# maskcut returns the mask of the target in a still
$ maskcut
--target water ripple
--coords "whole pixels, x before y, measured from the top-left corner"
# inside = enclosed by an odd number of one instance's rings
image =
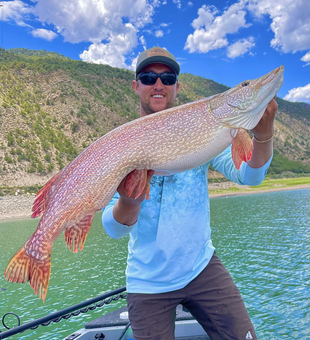
[[[244,300],[256,329],[259,340],[297,339],[310,340],[310,291],[309,287],[310,279],[310,212],[309,207],[310,189],[296,191],[278,192],[239,197],[222,198],[211,200],[212,239],[218,254],[231,273],[244,298]]]
[[[310,214],[309,210],[310,190],[303,190],[260,194],[211,199],[211,212],[212,237],[217,253],[232,275],[240,290],[260,340],[309,340],[310,320],[310,293],[309,289],[310,275]],[[28,284],[17,284],[9,283],[0,275],[0,294],[0,316],[10,311],[17,313],[24,323],[35,319],[90,298],[125,285],[125,274],[128,236],[118,241],[110,239],[103,230],[100,219],[100,214],[96,214],[94,221],[82,253],[74,254],[67,249],[62,234],[55,242],[52,253],[52,271],[47,298],[44,304],[36,297]],[[25,340],[40,339],[58,340],[83,327],[86,322],[126,304],[125,300],[120,300],[115,303],[68,320],[32,331],[27,331],[21,335],[12,336],[12,340],[21,339]],[[38,221],[27,219],[0,223],[0,272],[4,272],[7,263],[15,252],[35,230]],[[13,318],[9,325],[16,326]]]

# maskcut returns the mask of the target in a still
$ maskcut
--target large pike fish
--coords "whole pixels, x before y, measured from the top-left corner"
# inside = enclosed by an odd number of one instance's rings
[[[146,169],[152,169],[157,174],[168,175],[188,170],[199,166],[211,160],[232,144],[232,155],[235,166],[238,170],[242,162],[250,159],[252,154],[252,141],[246,131],[254,128],[260,120],[267,106],[282,85],[284,66],[280,67],[255,80],[248,80],[223,93],[191,103],[169,109],[132,121],[113,130],[93,143],[66,167],[52,178],[37,195],[34,202],[32,218],[43,215],[35,232],[12,258],[7,267],[4,276],[9,281],[23,283],[29,281],[36,295],[45,300],[51,271],[51,253],[53,242],[65,230],[65,239],[69,248],[76,252],[83,247],[95,213],[109,203],[123,178],[128,175],[126,185],[129,195],[137,186],[139,195],[147,185],[146,180]]]

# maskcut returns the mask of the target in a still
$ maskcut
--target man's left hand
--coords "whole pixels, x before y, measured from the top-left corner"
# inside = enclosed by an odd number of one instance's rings
[[[276,100],[275,101],[276,95],[269,103],[261,119],[254,129],[251,130],[257,140],[262,141],[263,141],[267,140],[273,136],[274,128],[274,121],[275,117],[278,107]]]

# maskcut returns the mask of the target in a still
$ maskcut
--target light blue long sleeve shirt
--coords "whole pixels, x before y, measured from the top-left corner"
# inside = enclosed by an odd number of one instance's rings
[[[118,192],[103,211],[102,218],[103,225],[108,235],[113,238],[118,239],[130,233],[126,274],[127,292],[132,293],[162,293],[183,288],[191,281],[207,266],[214,252],[211,239],[210,212],[207,173],[210,163],[227,178],[239,184],[248,185],[259,185],[266,175],[271,159],[262,167],[255,170],[243,162],[239,170],[236,170],[231,157],[231,148],[229,147],[209,163],[189,171],[169,176],[153,176],[151,182],[150,199],[143,201],[137,222],[131,226],[122,225],[113,218],[113,208],[119,197]]]

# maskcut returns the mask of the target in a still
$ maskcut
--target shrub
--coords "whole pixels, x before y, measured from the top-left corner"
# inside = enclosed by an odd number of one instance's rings
[[[51,159],[51,155],[50,154],[46,154],[45,157],[44,157],[47,162],[50,163]]]
[[[7,144],[8,146],[12,146],[14,143],[14,137],[12,131],[10,131],[7,136],[7,142],[8,140]]]
[[[51,172],[54,168],[54,164],[52,163],[50,163],[47,168],[48,172]]]
[[[31,165],[29,169],[28,168],[28,173],[33,173],[37,170]]]
[[[39,173],[42,173],[44,169],[43,165],[41,161],[39,161],[38,164],[38,168],[37,169]]]
[[[87,121],[87,125],[92,125],[93,123],[93,121],[91,117],[88,117],[86,123]]]
[[[5,161],[8,163],[13,163],[13,161],[11,157],[6,154],[5,155]]]
[[[75,122],[74,121],[71,125],[71,129],[72,133],[73,133],[77,132],[79,127],[77,123]]]

